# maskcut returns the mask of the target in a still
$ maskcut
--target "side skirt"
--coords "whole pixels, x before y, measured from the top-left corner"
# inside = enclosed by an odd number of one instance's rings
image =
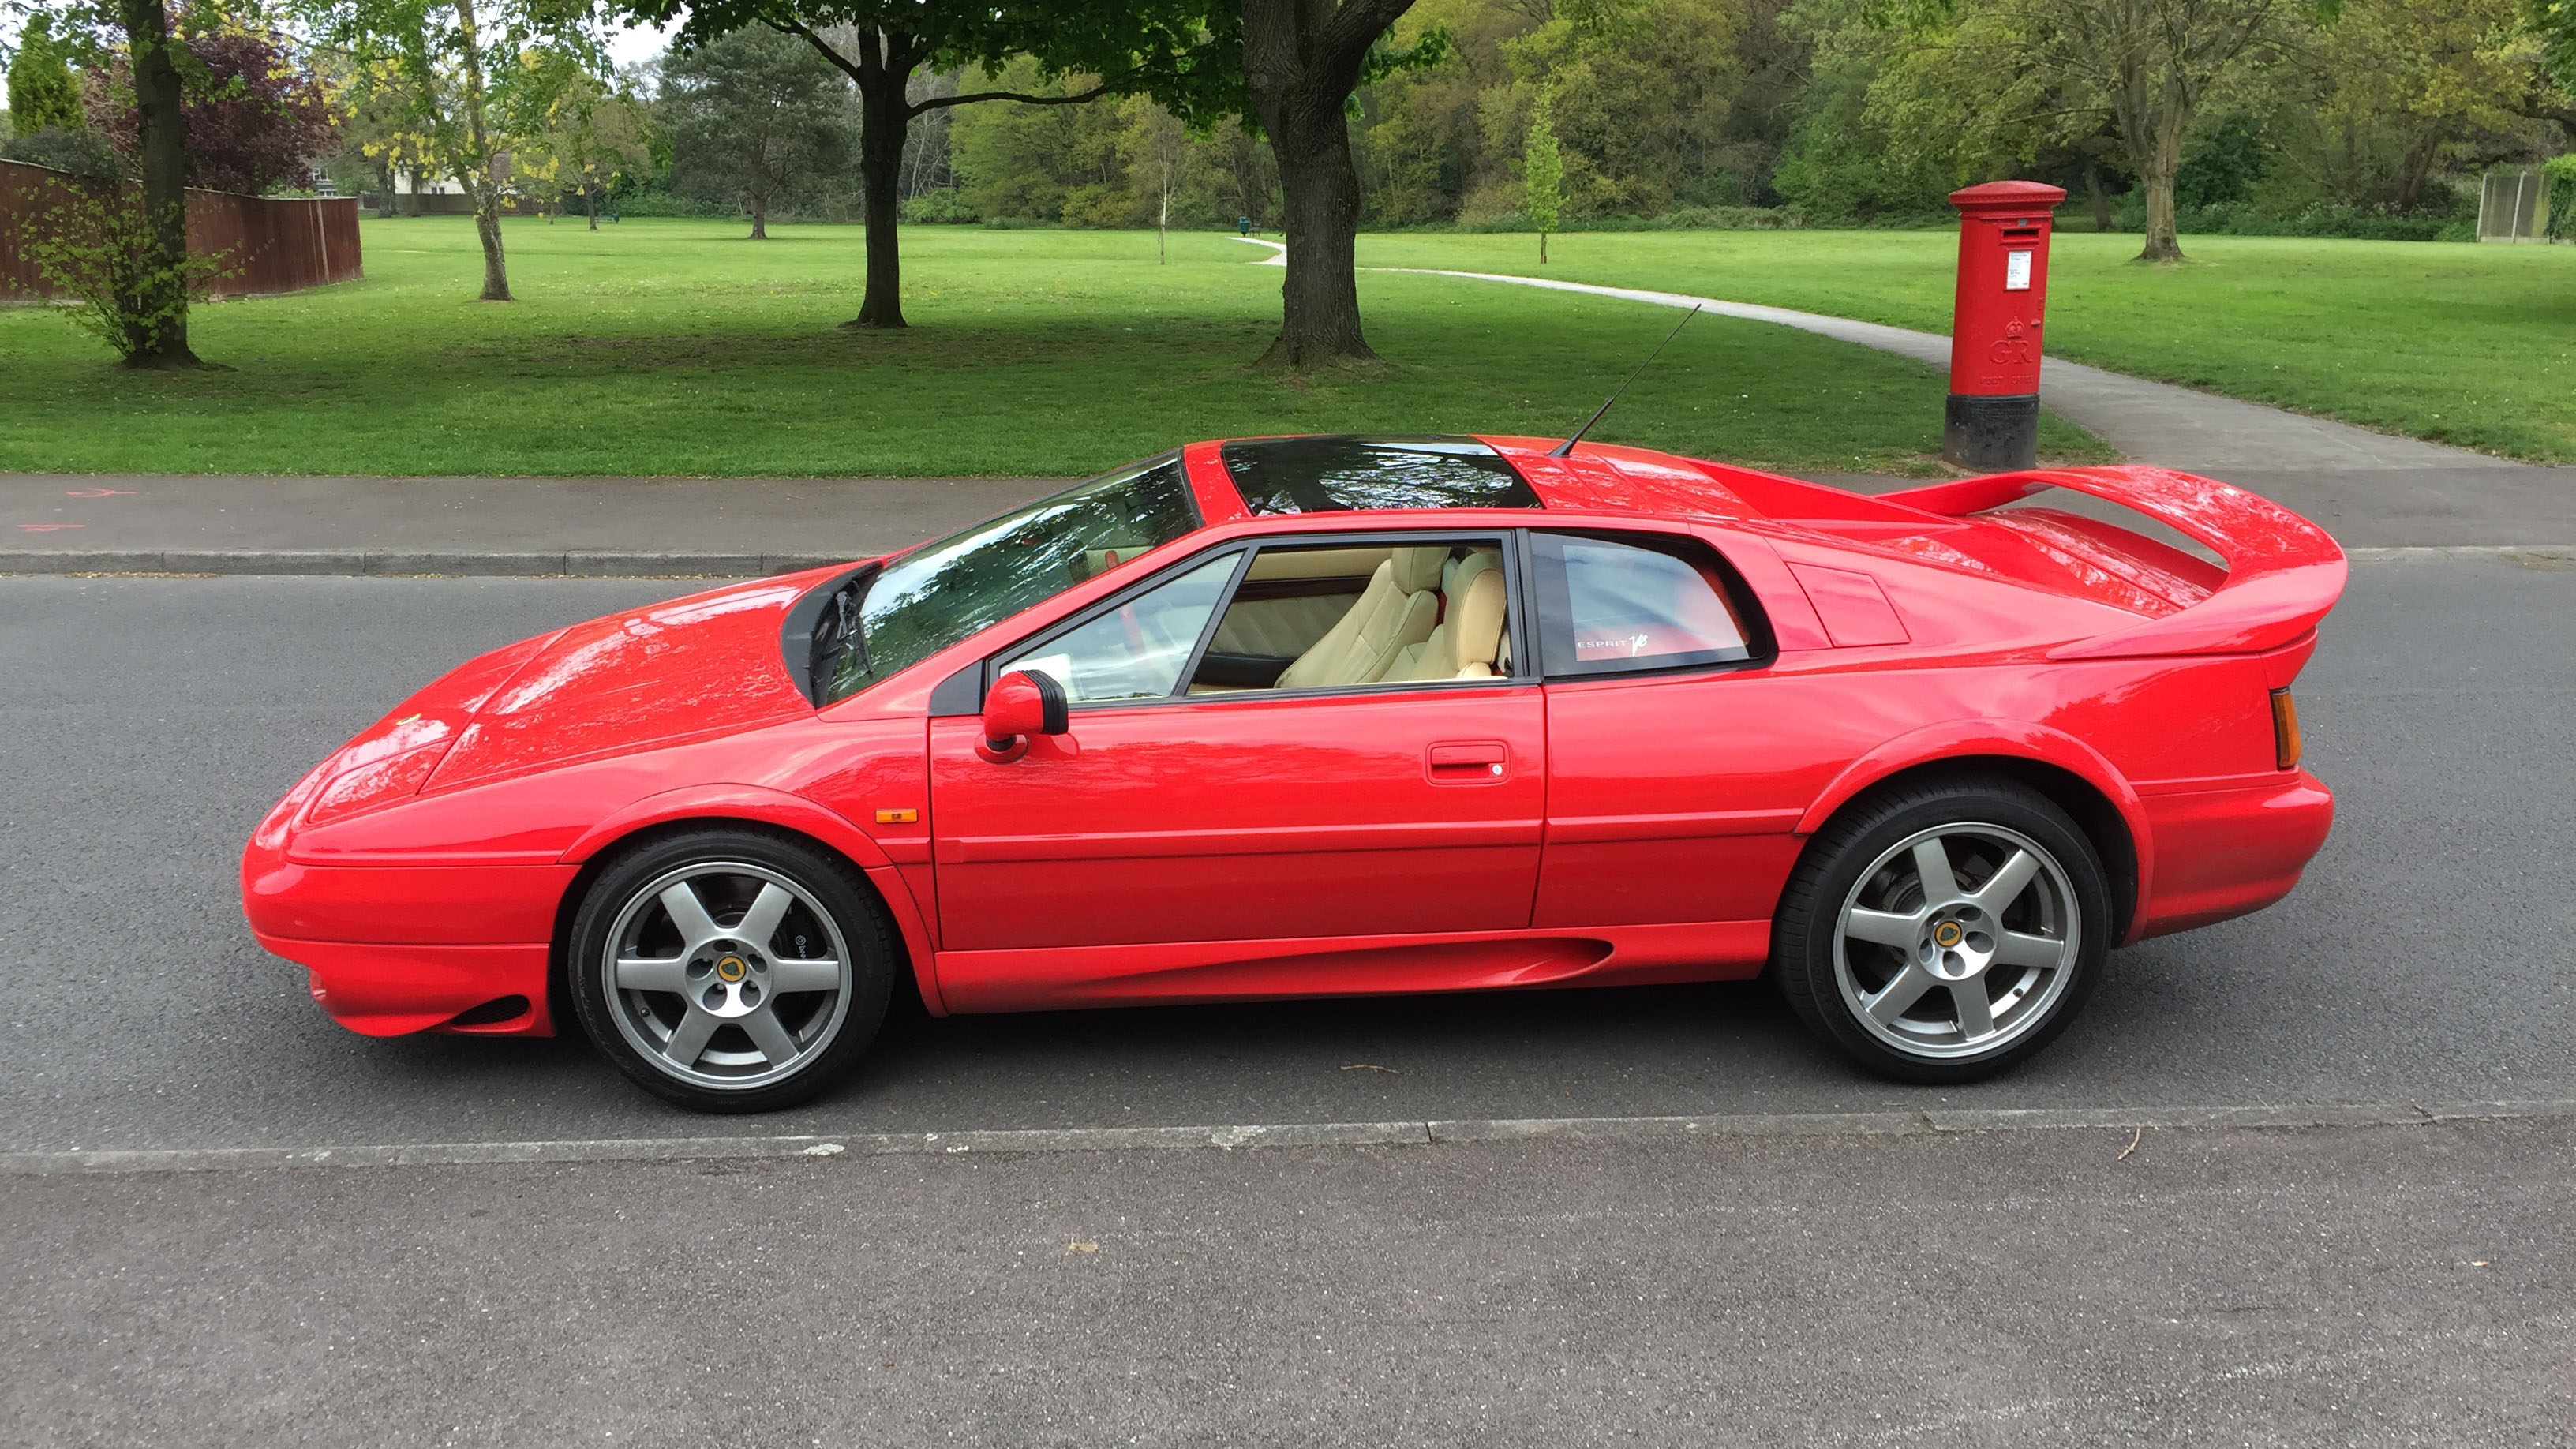
[[[1768,954],[1769,920],[1736,922],[1635,925],[1589,929],[1223,941],[937,953],[938,992],[951,1012],[971,1013],[1298,997],[1419,993],[1555,986],[1655,984],[1746,979],[1760,972]]]

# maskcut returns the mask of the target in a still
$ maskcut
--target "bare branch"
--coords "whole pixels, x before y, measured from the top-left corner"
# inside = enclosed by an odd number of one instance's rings
[[[1050,96],[1002,91],[991,91],[927,98],[911,106],[909,114],[916,116],[935,109],[982,101],[1010,101],[1031,105],[1049,106],[1086,103],[1110,95],[1110,85],[1103,83],[1087,91],[1072,95]]]

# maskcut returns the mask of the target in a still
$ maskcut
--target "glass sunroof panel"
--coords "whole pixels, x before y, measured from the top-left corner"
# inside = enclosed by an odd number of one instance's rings
[[[1316,436],[1231,442],[1222,447],[1223,462],[1247,508],[1255,514],[1470,508],[1539,508],[1541,500],[1505,459],[1484,443],[1464,438],[1377,438],[1346,436]]]

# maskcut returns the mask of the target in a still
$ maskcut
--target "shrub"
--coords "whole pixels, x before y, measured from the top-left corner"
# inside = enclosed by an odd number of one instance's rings
[[[0,159],[29,163],[80,176],[114,181],[123,175],[123,161],[111,143],[94,131],[49,124],[29,135],[0,143]]]
[[[961,225],[974,224],[982,219],[979,212],[964,200],[956,188],[942,188],[921,193],[901,203],[900,217],[903,222],[913,224]]]
[[[188,304],[208,300],[212,282],[227,272],[224,256],[186,256],[174,267],[156,258],[150,221],[139,187],[95,181],[62,183],[54,188],[55,201],[21,219],[21,248],[43,278],[74,300],[62,313],[71,324],[108,344],[128,364],[154,353],[174,325],[184,325]]]
[[[1563,233],[1594,232],[1634,232],[1668,230],[1772,230],[1804,228],[1807,224],[1795,207],[1709,206],[1683,206],[1652,216],[1625,215],[1562,219],[1552,230]],[[1523,233],[1539,229],[1525,213],[1513,212],[1502,216],[1478,221],[1461,221],[1447,228],[1423,228],[1430,230],[1452,230],[1464,233]]]
[[[665,189],[640,189],[612,197],[609,207],[621,216],[652,217],[724,217],[736,215],[739,209],[691,197],[677,195]]]
[[[2313,204],[2295,213],[2274,213],[2250,202],[2176,207],[2177,230],[2183,235],[2275,236],[2396,241],[2473,240],[2474,202],[2463,217],[2459,196],[2445,187],[2412,210],[2404,213],[2340,204]],[[2130,232],[2143,231],[2144,203],[2140,191],[2131,191],[2114,214],[2114,230]]]

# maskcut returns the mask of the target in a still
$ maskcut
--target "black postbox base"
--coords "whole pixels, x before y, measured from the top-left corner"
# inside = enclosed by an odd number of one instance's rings
[[[2026,469],[2035,466],[2039,403],[2037,394],[2014,396],[1967,396],[1952,394],[1946,398],[1943,457],[1955,465],[1973,469],[1996,470]]]

